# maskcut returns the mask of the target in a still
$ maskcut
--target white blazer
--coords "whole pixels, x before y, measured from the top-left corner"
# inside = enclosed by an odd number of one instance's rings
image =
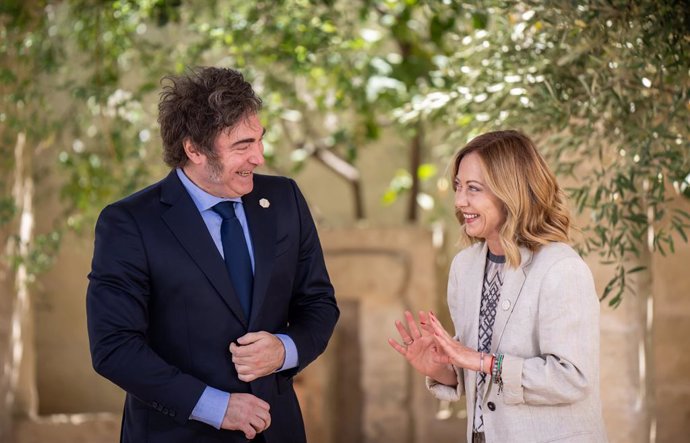
[[[521,264],[516,268],[505,265],[504,276],[492,337],[491,352],[504,354],[502,374],[503,391],[499,393],[498,384],[486,383],[483,404],[485,438],[488,443],[527,442],[607,442],[601,410],[599,386],[599,303],[591,272],[579,255],[565,243],[550,243],[534,253],[521,247]],[[448,305],[455,328],[456,340],[473,349],[477,349],[479,316],[487,247],[484,241],[459,252],[451,264],[448,287]],[[453,401],[466,394],[468,415],[467,438],[471,441],[474,407],[476,396],[476,372],[455,367],[459,379],[456,387],[445,386],[427,377],[427,385],[436,398]]]

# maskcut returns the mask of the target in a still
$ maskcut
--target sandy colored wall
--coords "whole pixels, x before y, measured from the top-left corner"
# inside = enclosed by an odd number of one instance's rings
[[[653,345],[656,413],[658,421],[657,434],[659,442],[677,442],[688,441],[690,431],[690,245],[681,243],[674,255],[667,257],[655,256],[653,290],[655,298]]]

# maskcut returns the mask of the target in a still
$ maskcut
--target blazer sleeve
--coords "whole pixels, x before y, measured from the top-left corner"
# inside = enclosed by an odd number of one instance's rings
[[[290,377],[304,368],[320,355],[325,349],[332,334],[339,316],[339,311],[326,267],[321,246],[314,222],[305,200],[296,183],[289,179],[297,207],[299,219],[299,248],[288,318],[290,324],[281,333],[287,334],[294,341],[298,351],[299,367],[283,372]]]
[[[96,371],[145,403],[182,423],[186,422],[206,385],[199,380],[170,365],[152,350],[147,343],[150,294],[150,281],[143,241],[135,219],[123,205],[111,205],[103,210],[96,225],[95,247],[86,300],[88,330],[93,366]]]
[[[434,396],[440,400],[453,401],[458,401],[464,393],[464,379],[462,370],[454,366],[452,368],[456,375],[457,379],[457,386],[451,386],[445,385],[427,376],[425,379],[425,383],[427,388]]]
[[[504,355],[502,374],[506,404],[552,405],[572,403],[583,399],[597,383],[599,351],[599,304],[590,270],[580,257],[568,257],[557,261],[546,271],[540,288],[536,331],[541,355],[531,358],[522,358],[510,355]]]

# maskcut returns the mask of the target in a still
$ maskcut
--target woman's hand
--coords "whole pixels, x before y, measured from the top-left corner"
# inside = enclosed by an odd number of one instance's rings
[[[392,338],[388,339],[389,344],[399,353],[419,372],[449,386],[457,385],[457,378],[449,363],[450,359],[438,345],[432,334],[432,329],[428,326],[429,316],[424,311],[419,312],[420,329],[417,324],[411,312],[406,311],[405,316],[407,327],[399,320],[395,323],[401,339],[402,345]]]
[[[433,335],[434,340],[438,347],[440,352],[447,358],[450,363],[458,367],[478,371],[479,365],[480,353],[463,345],[459,342],[451,337],[431,311],[428,316],[428,321],[427,326],[429,333]]]

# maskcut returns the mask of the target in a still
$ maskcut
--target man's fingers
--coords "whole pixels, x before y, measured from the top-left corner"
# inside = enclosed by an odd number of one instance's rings
[[[263,332],[250,332],[237,339],[237,343],[244,346],[255,342],[261,339],[261,338],[265,338],[265,333]]]
[[[253,416],[248,419],[252,427],[258,432],[262,432],[269,427],[271,421],[270,412],[270,405],[266,402],[258,398],[255,398]]]
[[[231,395],[225,417],[222,424],[222,429],[237,430],[243,432],[246,438],[250,439],[255,438],[257,433],[261,432],[267,428],[271,421],[270,414],[270,405],[265,401],[251,394],[240,393],[236,393]]]
[[[229,350],[233,356],[246,356],[251,355],[251,350],[246,348],[245,345],[237,345],[239,344],[233,342],[229,346]]]
[[[257,378],[257,374],[253,371],[251,367],[247,366],[236,366],[236,369],[238,374],[238,378],[243,381],[245,382],[249,382],[254,380]]]
[[[263,431],[268,428],[266,421],[262,416],[256,415],[250,419],[250,424],[254,430],[258,433],[262,432]]]
[[[270,417],[270,406],[267,402],[256,397],[257,403],[256,401],[256,406],[262,410]]]
[[[242,381],[245,382],[251,382],[253,381],[258,377],[253,374],[238,374],[238,378]]]
[[[248,365],[235,365],[235,369],[237,370],[238,374],[247,374],[251,372],[252,372],[252,367]]]
[[[248,355],[246,356],[240,355],[233,353],[232,356],[232,361],[236,366],[240,365],[247,366],[251,365],[255,363],[256,357],[255,355]]]
[[[253,345],[260,345],[262,342],[268,345],[270,342],[265,341],[270,339],[275,336],[264,331],[257,332],[248,333],[236,340],[236,343],[231,343],[228,348],[233,355],[242,356],[247,356],[254,355],[262,349],[258,349]]]
[[[253,345],[257,342],[251,342],[248,344],[241,344],[239,345],[235,343],[230,343],[229,349],[233,357],[243,357],[247,358],[249,357],[256,356],[256,351]]]
[[[255,429],[249,424],[247,424],[243,426],[241,430],[244,432],[246,438],[249,440],[253,439],[256,435],[257,433]]]
[[[267,410],[264,418],[265,426],[264,430],[271,426],[271,416],[269,412]]]
[[[255,379],[272,373],[282,366],[284,359],[285,350],[282,341],[274,335],[264,331],[253,333],[249,333],[237,339],[237,343],[233,343],[228,346],[232,356],[231,359],[242,381],[251,381]]]

